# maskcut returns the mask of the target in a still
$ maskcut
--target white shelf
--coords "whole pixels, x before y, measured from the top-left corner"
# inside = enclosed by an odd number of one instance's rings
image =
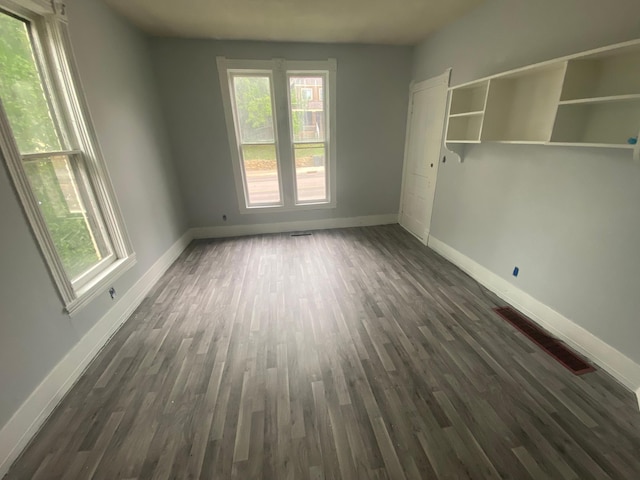
[[[552,142],[554,141],[548,143],[548,145],[553,146],[562,146],[583,147],[606,148],[633,150],[635,147],[635,145],[625,144],[612,144],[592,143],[580,142],[582,143],[560,142]]]
[[[561,64],[542,67],[492,80],[490,85],[481,140],[497,141],[544,142],[550,140],[553,123],[557,108],[566,64]]]
[[[486,102],[488,86],[488,82],[481,82],[477,84],[455,90],[452,94],[450,109],[450,115],[455,115],[472,113],[484,111]]]
[[[483,119],[483,115],[476,115],[470,116],[466,116],[450,117],[447,130],[447,141],[454,141],[453,139],[460,141],[474,141],[478,142],[480,139],[480,134],[482,127]]]
[[[548,141],[513,141],[499,140],[497,141],[486,141],[486,143],[508,144],[517,145],[545,145],[549,143]]]
[[[628,139],[637,138],[640,131],[640,39],[514,70],[451,88],[451,99],[447,128],[446,143],[457,144],[488,142],[506,144],[531,144],[560,146],[609,148],[633,151],[634,158],[640,162],[640,144],[629,144]]]
[[[597,98],[640,94],[640,46],[635,48],[627,47],[618,49],[614,48],[580,58],[573,59],[568,62],[567,72],[562,92],[561,101],[585,98]]]
[[[468,112],[455,114],[451,114],[449,118],[456,118],[472,116],[479,116],[484,114],[484,111],[474,111],[472,112]]]
[[[563,105],[559,107],[551,141],[562,143],[576,143],[614,145],[628,145],[633,148],[627,141],[630,137],[636,137],[640,131],[640,98],[633,101],[608,103],[586,103]]]
[[[627,95],[619,95],[604,97],[598,97],[582,98],[571,100],[564,100],[559,102],[559,105],[589,104],[590,103],[610,103],[631,101],[636,100],[640,100],[640,94],[631,94]]]

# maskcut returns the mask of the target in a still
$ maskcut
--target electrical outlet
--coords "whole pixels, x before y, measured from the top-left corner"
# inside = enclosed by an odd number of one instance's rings
[[[517,266],[515,266],[513,270],[513,276],[516,277],[518,276],[519,272],[519,267]]]
[[[114,299],[116,295],[116,291],[114,287],[112,287],[108,290],[109,296],[110,294],[111,299]]]

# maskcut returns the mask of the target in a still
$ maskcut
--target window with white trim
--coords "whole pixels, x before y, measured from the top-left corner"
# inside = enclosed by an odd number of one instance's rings
[[[239,205],[241,213],[254,212],[259,209],[266,211],[288,211],[292,210],[335,207],[335,163],[335,90],[336,60],[304,62],[277,59],[261,61],[234,60],[218,57],[217,61]]]
[[[74,313],[104,288],[136,260],[120,214],[115,205],[113,191],[90,124],[86,106],[78,90],[78,81],[71,55],[63,5],[56,2],[0,0],[0,145],[0,149],[27,216],[59,291],[67,312]]]

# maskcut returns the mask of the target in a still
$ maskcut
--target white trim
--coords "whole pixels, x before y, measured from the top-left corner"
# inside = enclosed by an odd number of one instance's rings
[[[53,369],[0,430],[0,479],[6,474],[9,468],[66,394],[80,377],[86,368],[103,347],[136,309],[155,284],[193,239],[189,230],[169,248],[96,324],[92,329],[88,331]]]
[[[118,260],[78,290],[76,299],[72,301],[65,307],[65,311],[72,317],[76,315],[81,309],[102,293],[107,286],[112,283],[124,273],[136,264],[136,254],[134,253],[126,258]]]
[[[421,81],[416,83],[412,82],[410,86],[410,92],[413,93],[430,88],[441,85],[445,85],[449,87],[450,78],[452,69],[448,68],[445,72],[435,77]]]
[[[376,215],[355,217],[286,222],[258,224],[203,227],[192,228],[191,232],[193,239],[216,238],[231,237],[275,233],[343,228],[393,224],[398,223],[398,214],[388,214],[384,215]]]
[[[55,14],[54,8],[57,4],[59,7],[60,3],[49,0],[2,0],[2,4],[5,8],[18,13],[35,13],[39,15],[51,15]]]
[[[588,358],[592,360],[637,395],[640,408],[640,366],[632,360],[605,342],[561,314],[460,252],[434,237],[430,235],[428,245],[433,250],[457,266],[501,298],[535,321],[551,333]]]

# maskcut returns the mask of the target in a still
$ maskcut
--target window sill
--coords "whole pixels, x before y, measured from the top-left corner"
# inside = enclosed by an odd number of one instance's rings
[[[71,318],[100,294],[114,281],[129,269],[136,263],[136,257],[135,253],[131,253],[128,257],[118,260],[77,291],[77,297],[65,306],[65,310]]]
[[[336,202],[300,204],[292,206],[274,205],[270,205],[250,207],[242,206],[241,205],[240,212],[242,214],[273,213],[303,211],[308,210],[331,209],[336,209]]]

